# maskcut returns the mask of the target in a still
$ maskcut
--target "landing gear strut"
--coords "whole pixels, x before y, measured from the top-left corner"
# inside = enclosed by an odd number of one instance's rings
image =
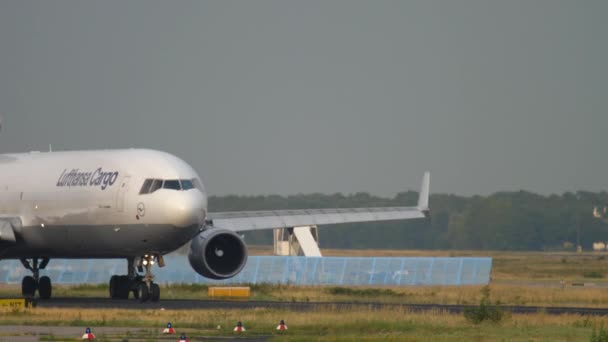
[[[117,276],[115,275],[111,277],[109,286],[110,296],[113,299],[127,299],[132,291],[134,299],[138,299],[142,302],[150,301],[155,302],[159,301],[160,297],[160,285],[153,283],[154,276],[150,269],[157,261],[160,267],[164,267],[164,261],[162,255],[145,255],[140,258],[127,258],[128,264],[128,275],[124,276]],[[145,273],[142,277],[136,271],[143,272],[145,267]]]
[[[25,276],[22,281],[22,296],[29,298],[33,298],[35,295],[37,289],[41,299],[50,299],[52,292],[52,286],[50,278],[46,276],[39,277],[39,270],[45,269],[51,259],[43,257],[39,264],[39,258],[33,258],[31,262],[27,259],[20,259],[20,260],[24,267],[32,272],[33,276]]]

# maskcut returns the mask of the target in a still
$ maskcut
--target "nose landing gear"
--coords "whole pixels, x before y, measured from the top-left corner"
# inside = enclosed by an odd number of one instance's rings
[[[27,259],[20,259],[20,260],[24,267],[32,272],[33,276],[25,276],[22,280],[22,296],[29,298],[33,298],[37,289],[41,299],[50,299],[52,292],[52,286],[50,278],[46,276],[39,277],[39,271],[46,268],[50,260],[49,258],[42,258],[39,264],[39,258],[33,258],[31,262]]]
[[[133,292],[133,297],[141,302],[151,301],[156,303],[160,298],[160,289],[159,285],[154,283],[154,275],[151,271],[152,266],[157,262],[160,267],[164,267],[164,261],[162,255],[145,255],[140,258],[128,258],[128,276],[112,276],[110,282],[110,297],[113,299],[128,299],[129,293]],[[145,268],[145,273],[142,277],[136,271],[143,272]]]
[[[142,303],[148,300],[156,302],[160,299],[160,289],[159,285],[153,282],[154,278],[154,274],[151,272],[151,268],[157,260],[160,267],[164,266],[164,261],[161,256],[146,255],[141,259],[139,268],[145,268],[145,274],[142,279],[142,280],[138,286],[139,294],[139,299]]]

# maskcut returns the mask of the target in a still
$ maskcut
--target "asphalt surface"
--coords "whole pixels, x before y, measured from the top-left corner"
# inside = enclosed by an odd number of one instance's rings
[[[254,301],[186,300],[162,300],[156,303],[148,302],[144,303],[134,300],[114,300],[103,298],[55,298],[48,300],[39,300],[34,302],[35,307],[48,308],[96,308],[100,309],[109,308],[130,309],[139,310],[143,309],[174,310],[209,309],[243,309],[262,308],[279,309],[295,311],[311,311],[324,310],[347,311],[361,309],[379,310],[389,308],[403,308],[414,312],[435,311],[457,314],[462,312],[469,307],[476,307],[472,305],[410,304],[398,304],[366,302],[288,302]],[[516,306],[499,306],[506,311],[519,314],[536,313],[541,312],[554,315],[569,314],[604,316],[608,315],[608,308],[558,307]]]

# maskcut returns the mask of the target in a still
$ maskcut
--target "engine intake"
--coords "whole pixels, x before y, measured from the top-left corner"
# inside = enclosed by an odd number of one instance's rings
[[[236,276],[244,267],[246,263],[248,254],[246,246],[241,237],[234,232],[226,229],[217,229],[213,228],[204,231],[192,240],[188,258],[191,265],[194,270],[201,275],[207,278],[218,280],[230,278]]]

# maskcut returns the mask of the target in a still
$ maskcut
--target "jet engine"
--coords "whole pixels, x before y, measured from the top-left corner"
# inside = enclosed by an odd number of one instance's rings
[[[239,235],[232,231],[226,229],[212,228],[202,232],[192,240],[188,258],[191,265],[194,270],[201,275],[207,278],[218,280],[234,277],[243,269],[246,263],[248,255],[246,245]]]

